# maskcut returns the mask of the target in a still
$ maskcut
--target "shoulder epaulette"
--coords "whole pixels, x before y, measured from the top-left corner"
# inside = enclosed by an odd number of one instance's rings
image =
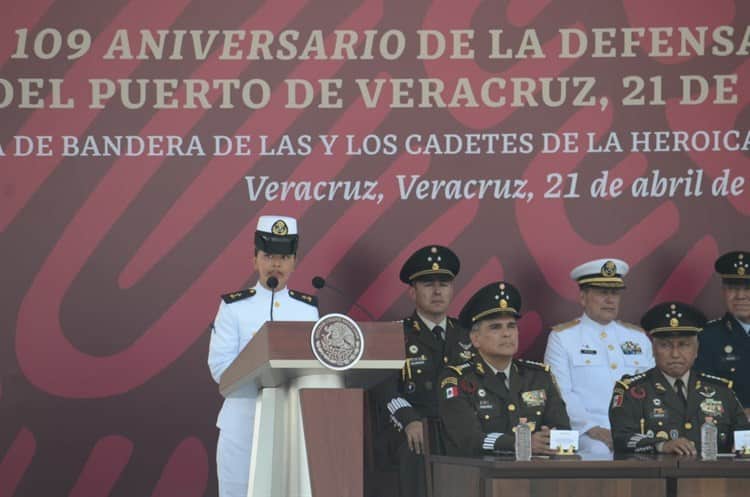
[[[225,294],[221,296],[222,300],[226,303],[229,304],[243,300],[251,297],[256,294],[256,290],[252,288],[239,291]]]
[[[622,386],[627,390],[632,384],[638,383],[643,380],[647,377],[647,373],[643,373],[635,375],[624,375],[621,379],[616,381],[616,383]]]
[[[646,333],[644,329],[639,326],[635,324],[630,323],[623,321],[619,321],[618,319],[617,323],[626,328],[629,329],[643,333]]]
[[[520,359],[516,359],[518,363],[527,367],[534,369],[543,370],[549,373],[550,365],[540,362],[523,359],[518,358]]]
[[[718,323],[724,318],[721,317],[717,317],[717,318],[707,321],[706,326]]]
[[[310,295],[294,290],[289,290],[289,296],[294,299],[316,307],[318,306],[318,300],[317,296]]]
[[[557,332],[563,331],[579,324],[582,321],[579,319],[576,319],[563,323],[558,324],[552,327],[552,331]]]
[[[723,384],[727,386],[731,389],[733,386],[733,381],[720,377],[701,372],[699,375],[707,380],[711,381],[715,383],[719,383]]]
[[[456,365],[451,365],[447,366],[450,370],[454,371],[460,376],[462,375],[464,370],[471,366],[472,365],[468,362]]]

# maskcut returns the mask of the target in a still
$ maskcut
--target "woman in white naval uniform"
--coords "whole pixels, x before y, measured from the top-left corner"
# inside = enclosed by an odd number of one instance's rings
[[[570,277],[578,282],[580,289],[580,299],[584,312],[581,317],[570,322],[555,326],[549,334],[544,361],[549,365],[558,383],[567,407],[572,429],[579,431],[579,452],[584,456],[608,456],[611,452],[612,442],[608,411],[614,385],[624,374],[632,375],[648,370],[654,366],[651,343],[645,332],[637,326],[616,320],[619,310],[621,294],[625,287],[623,277],[627,274],[629,267],[624,261],[613,259],[598,259],[581,265],[572,270]]]
[[[277,282],[273,307],[273,319],[287,321],[315,321],[319,318],[316,298],[289,289],[285,286],[295,266],[298,237],[296,219],[279,216],[261,216],[258,222],[255,238],[254,268],[259,272],[258,283],[252,288],[223,295],[213,326],[209,349],[208,362],[212,377],[218,384],[222,375],[244,348],[263,323],[270,320],[272,292],[268,284],[269,278],[275,278]],[[217,420],[217,426],[220,430],[217,446],[217,472],[220,497],[243,497],[247,495],[257,389],[253,384],[232,393],[225,399]]]

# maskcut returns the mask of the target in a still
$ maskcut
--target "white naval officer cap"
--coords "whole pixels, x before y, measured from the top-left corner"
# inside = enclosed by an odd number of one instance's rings
[[[267,253],[276,254],[286,254],[284,255],[296,254],[298,243],[298,232],[296,219],[287,216],[269,215],[259,216],[255,234],[255,248]]]
[[[571,278],[577,282],[580,288],[591,287],[618,288],[625,288],[624,277],[629,272],[629,266],[625,261],[618,259],[609,258],[605,259],[598,259],[586,262],[574,268],[570,274]]]

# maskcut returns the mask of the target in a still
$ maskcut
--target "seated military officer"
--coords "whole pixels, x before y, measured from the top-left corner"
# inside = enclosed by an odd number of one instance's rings
[[[700,450],[701,426],[707,418],[716,424],[719,432],[718,447],[721,452],[731,451],[733,431],[747,424],[744,413],[731,388],[731,381],[692,370],[698,351],[698,334],[705,324],[705,316],[694,307],[678,302],[667,302],[654,307],[643,316],[641,323],[653,338],[653,351],[656,367],[638,375],[622,378],[615,386],[609,413],[616,452],[654,452],[693,456]]]
[[[734,389],[748,416],[750,416],[750,252],[735,251],[722,255],[715,263],[715,270],[722,278],[722,292],[727,311],[723,317],[709,322],[699,337],[700,347],[695,369],[733,380]]]
[[[618,320],[620,304],[629,267],[627,263],[621,260],[611,258],[593,260],[580,265],[571,271],[571,278],[576,281],[580,289],[579,298],[583,312],[578,319],[553,327],[549,336],[544,358],[558,382],[573,428],[580,432],[579,449],[582,455],[609,455],[613,447],[608,416],[608,410],[613,384],[625,374],[631,375],[646,371],[653,366],[651,343],[647,335],[637,326]]]
[[[393,425],[398,431],[397,457],[399,464],[399,488],[401,497],[417,497],[425,495],[424,461],[422,456],[423,446],[422,418],[437,418],[437,386],[438,376],[445,364],[464,360],[472,355],[470,342],[466,330],[460,327],[456,319],[446,315],[453,296],[453,281],[460,269],[459,258],[449,248],[437,245],[430,245],[417,250],[404,264],[400,273],[401,282],[409,285],[408,293],[416,308],[411,316],[404,319],[405,364],[398,381],[391,384],[386,406]],[[431,446],[436,447],[439,441],[433,437]]]
[[[459,317],[461,324],[470,330],[471,342],[478,354],[468,361],[446,368],[440,376],[440,414],[443,424],[446,449],[449,455],[479,455],[486,452],[514,450],[515,438],[512,430],[524,419],[532,428],[532,452],[538,454],[554,454],[549,446],[550,428],[571,429],[563,401],[548,367],[544,364],[512,358],[518,350],[518,335],[517,320],[520,316],[521,300],[519,292],[510,283],[496,282],[483,287],[464,306]]]

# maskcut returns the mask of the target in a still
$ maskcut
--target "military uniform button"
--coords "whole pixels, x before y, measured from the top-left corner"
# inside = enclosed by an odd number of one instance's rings
[[[733,373],[736,371],[736,367],[735,369],[734,367],[729,370]]]
[[[600,336],[602,339],[606,339],[608,335],[607,335],[606,331],[602,331],[600,335]]]
[[[608,348],[610,351],[614,350],[614,347],[611,343],[609,346],[608,344]]]
[[[280,307],[280,302],[278,301],[277,300],[274,304],[275,307],[278,308]]]
[[[611,368],[614,370],[618,368],[616,367],[618,367],[616,363],[612,363],[611,366]]]
[[[590,364],[591,362],[591,361],[587,359],[585,362],[586,364]]]
[[[444,357],[444,363],[447,363],[448,361],[448,357]]]
[[[660,421],[656,424],[658,424],[658,426],[663,426],[663,423],[664,422]]]
[[[536,415],[539,416],[543,415],[542,414],[542,412],[540,411],[536,411]]]
[[[422,370],[421,369],[417,369],[417,374],[422,374]]]
[[[690,422],[686,422],[684,425],[684,428],[687,430],[691,430],[692,428],[692,424]]]
[[[509,404],[508,407],[508,411],[510,411],[512,412],[516,410],[516,406],[513,404]]]
[[[487,414],[485,414],[484,418],[485,420],[489,420],[490,418],[491,417]]]

